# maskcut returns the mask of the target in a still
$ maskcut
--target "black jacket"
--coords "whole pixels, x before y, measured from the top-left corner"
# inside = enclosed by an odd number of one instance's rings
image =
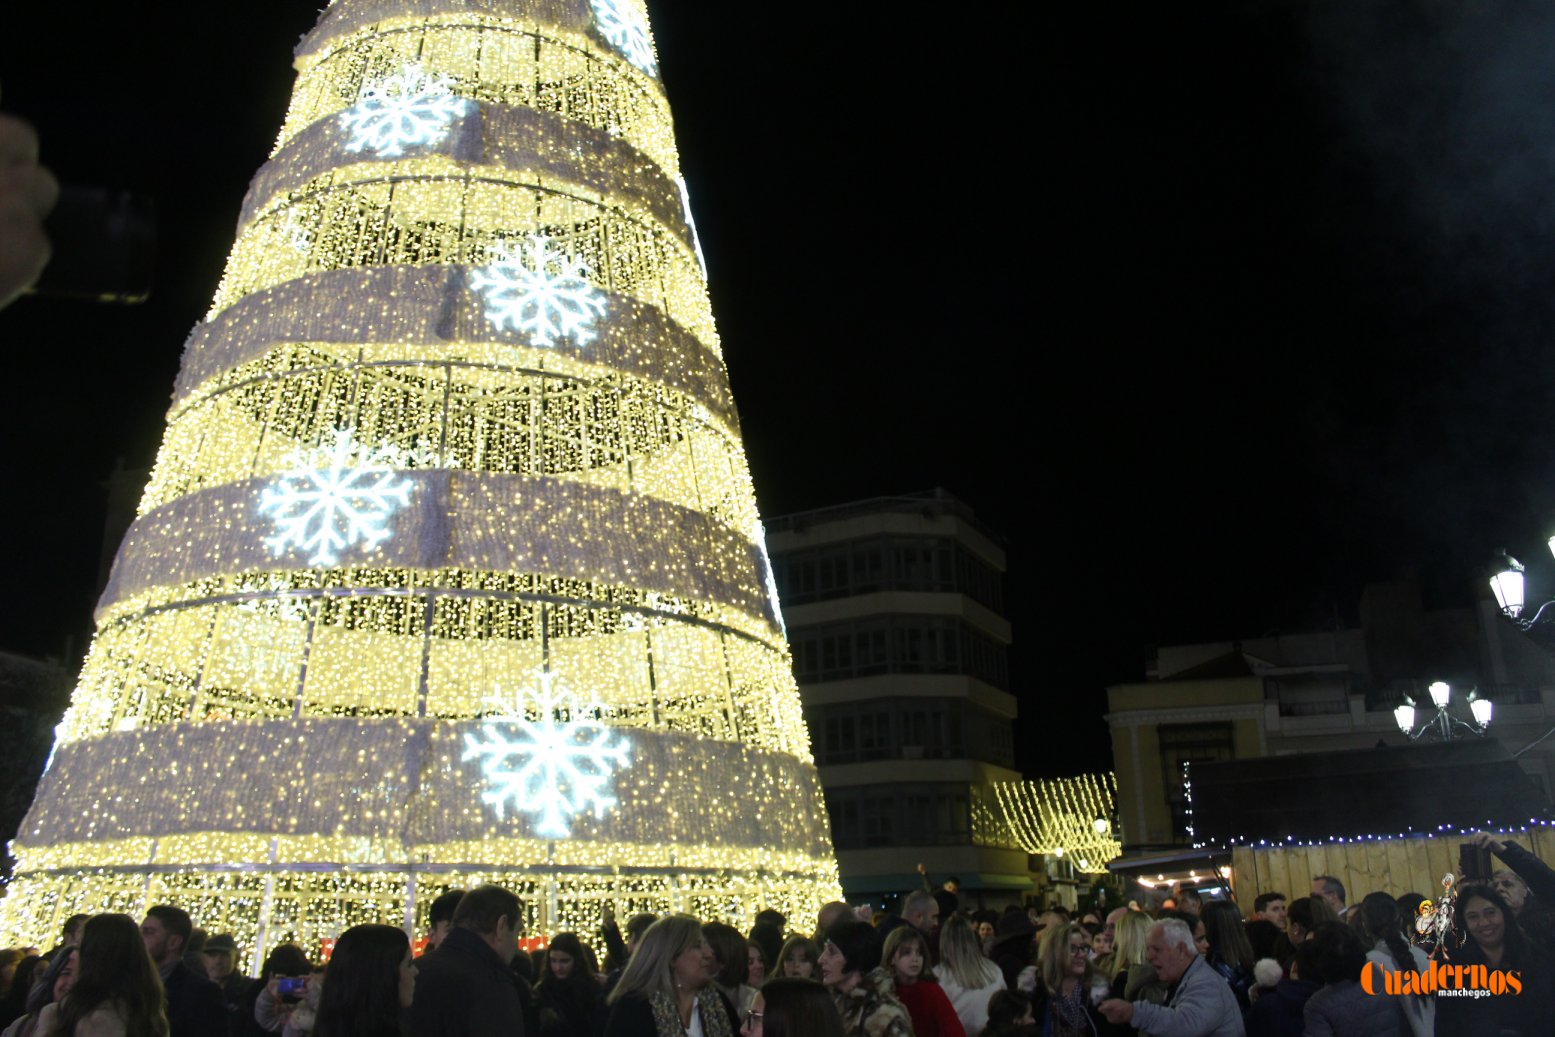
[[[456,928],[449,933],[435,953],[420,959],[411,1014],[413,1032],[419,1037],[524,1037],[524,1008],[511,970],[481,937],[469,929]]]
[[[221,988],[202,974],[197,973],[180,961],[163,981],[167,998],[167,1014],[171,1037],[218,1037],[229,1032],[229,1018]]]

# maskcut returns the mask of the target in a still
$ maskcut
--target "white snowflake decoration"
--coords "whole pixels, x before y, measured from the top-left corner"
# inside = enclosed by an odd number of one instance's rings
[[[265,540],[276,556],[290,547],[313,551],[309,564],[334,565],[340,550],[362,543],[371,549],[392,535],[385,523],[397,508],[407,503],[412,482],[399,478],[396,468],[400,453],[389,445],[367,450],[355,441],[353,429],[336,429],[330,443],[315,449],[295,451],[291,458],[292,470],[277,478],[261,495],[260,512],[273,516],[278,534]]]
[[[467,733],[464,760],[479,759],[490,787],[480,796],[502,820],[509,805],[516,812],[536,815],[535,833],[546,838],[568,838],[571,818],[589,809],[597,819],[618,801],[608,792],[613,773],[630,765],[630,743],[600,719],[601,711],[597,702],[580,703],[577,695],[561,686],[553,673],[539,671],[536,689],[527,689],[500,705],[501,712],[483,723],[483,739]]]
[[[631,0],[591,0],[598,30],[631,64],[651,76],[658,77],[657,62],[649,36],[646,22],[641,12]]]
[[[581,347],[594,339],[593,320],[606,311],[604,296],[586,280],[587,266],[581,259],[559,253],[543,235],[530,235],[526,243],[515,247],[502,240],[494,248],[498,261],[475,272],[470,284],[485,297],[487,319],[498,329],[509,328],[528,333],[532,345],[550,347],[563,338],[570,338]]]
[[[405,148],[433,144],[445,137],[452,124],[469,110],[470,102],[455,95],[449,77],[442,73],[431,74],[412,63],[397,73],[372,82],[362,90],[356,104],[340,115],[342,129],[353,135],[344,147],[353,152],[369,151],[385,158],[401,155]]]

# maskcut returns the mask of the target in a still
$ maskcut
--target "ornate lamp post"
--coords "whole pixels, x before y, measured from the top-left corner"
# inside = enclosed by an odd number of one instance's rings
[[[1489,582],[1500,610],[1522,630],[1527,631],[1540,622],[1550,605],[1555,605],[1555,600],[1544,602],[1531,617],[1523,618],[1525,603],[1525,566],[1502,550],[1497,552],[1492,564]],[[1551,536],[1549,543],[1550,549],[1555,555],[1555,536]]]
[[[1480,736],[1485,735],[1493,715],[1493,703],[1489,698],[1481,697],[1474,691],[1469,691],[1467,699],[1473,722],[1466,721],[1449,711],[1453,691],[1446,682],[1436,681],[1427,688],[1435,711],[1416,728],[1416,705],[1408,699],[1394,710],[1395,719],[1401,731],[1412,740],[1417,740],[1432,731],[1443,741],[1450,741],[1464,733]]]

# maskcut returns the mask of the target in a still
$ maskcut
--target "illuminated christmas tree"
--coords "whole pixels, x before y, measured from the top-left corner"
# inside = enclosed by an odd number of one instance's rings
[[[420,922],[443,889],[495,880],[525,896],[531,932],[596,928],[603,906],[741,920],[766,905],[802,919],[839,894],[835,864],[663,90],[641,0],[335,0],[298,48],[296,91],[274,152],[253,181],[212,309],[190,335],[158,459],[97,611],[98,630],[34,803],[13,847],[19,864],[0,918],[0,939],[43,944],[67,914],[180,903],[203,925],[264,949],[291,938],[310,946],[358,921]]]

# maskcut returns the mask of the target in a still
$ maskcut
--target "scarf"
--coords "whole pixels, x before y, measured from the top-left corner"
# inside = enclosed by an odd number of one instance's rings
[[[700,1013],[705,1037],[735,1037],[721,998],[714,987],[708,986],[699,992],[693,1011]],[[674,998],[662,992],[653,995],[651,1002],[657,1037],[685,1037],[686,1028],[682,1025]]]

